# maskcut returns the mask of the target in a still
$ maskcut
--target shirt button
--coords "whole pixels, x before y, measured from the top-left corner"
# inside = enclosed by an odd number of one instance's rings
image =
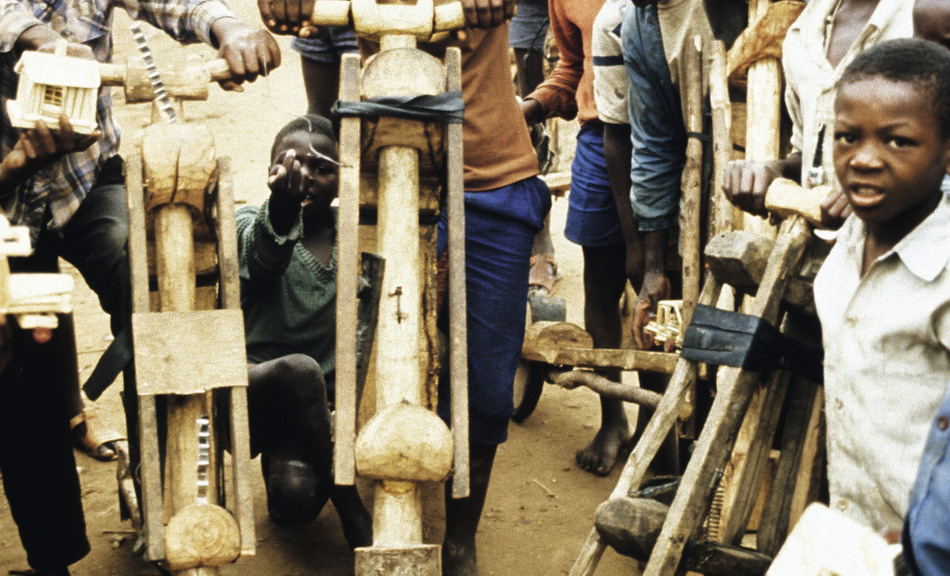
[[[848,508],[849,504],[847,500],[843,499],[839,499],[837,503],[837,507],[840,511],[844,511]]]
[[[857,322],[855,317],[850,317],[850,316],[845,318],[845,321],[848,326],[855,326]]]
[[[948,430],[947,429],[950,425],[950,420],[945,416],[940,416],[937,420],[937,428],[942,431]]]
[[[841,399],[836,397],[834,401],[835,408],[840,410],[843,406],[843,403]]]

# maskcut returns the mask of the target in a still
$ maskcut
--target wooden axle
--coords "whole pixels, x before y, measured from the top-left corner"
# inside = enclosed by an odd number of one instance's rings
[[[209,96],[209,83],[231,79],[230,70],[226,61],[219,58],[199,63],[187,63],[183,66],[161,71],[161,78],[170,97],[181,100],[207,100]],[[149,102],[155,99],[153,88],[144,61],[139,58],[129,58],[126,64],[99,64],[99,72],[102,86],[120,86],[124,88],[126,103],[134,103]]]

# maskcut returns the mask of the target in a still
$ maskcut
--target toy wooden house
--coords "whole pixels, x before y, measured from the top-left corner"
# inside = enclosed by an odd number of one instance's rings
[[[20,128],[32,128],[37,120],[42,120],[52,129],[58,128],[60,115],[65,113],[78,134],[91,134],[96,128],[97,91],[100,85],[99,67],[97,61],[30,51],[23,53],[15,68],[19,76],[16,100],[8,101],[7,110],[13,126]]]

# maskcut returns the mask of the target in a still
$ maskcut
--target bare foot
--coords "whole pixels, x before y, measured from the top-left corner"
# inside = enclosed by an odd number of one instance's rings
[[[476,552],[474,544],[468,545],[460,545],[445,541],[442,547],[442,567],[444,576],[480,576],[476,564]]]
[[[576,462],[583,469],[600,476],[608,475],[616,463],[621,453],[628,449],[633,432],[628,423],[624,421],[616,424],[604,423],[588,446],[576,453]]]

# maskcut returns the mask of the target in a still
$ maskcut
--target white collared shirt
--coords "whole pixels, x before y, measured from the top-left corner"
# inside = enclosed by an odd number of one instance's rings
[[[833,16],[838,0],[811,0],[799,17],[789,29],[783,44],[782,62],[786,81],[785,100],[793,126],[791,141],[793,149],[802,152],[802,166],[803,178],[813,164],[820,126],[826,125],[822,146],[822,161],[826,184],[837,186],[832,159],[835,90],[835,84],[847,66],[859,53],[884,40],[913,36],[912,12],[914,0],[881,0],[866,25],[835,68],[827,60],[825,45],[830,27],[827,20]]]
[[[931,421],[939,407],[950,373],[950,201],[944,194],[936,210],[891,250],[877,259],[862,279],[861,270],[866,234],[865,224],[853,215],[845,222],[835,244],[815,279],[814,295],[823,334],[828,466],[831,505],[855,520],[879,530],[899,527],[909,502],[909,497]]]

